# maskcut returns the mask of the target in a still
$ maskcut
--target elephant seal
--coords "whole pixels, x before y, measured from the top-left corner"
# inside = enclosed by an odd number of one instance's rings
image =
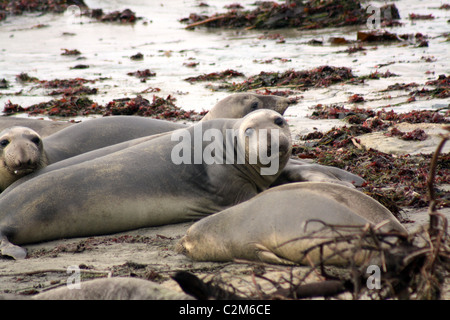
[[[113,116],[89,120],[62,130],[44,139],[49,163],[54,163],[86,152],[132,139],[167,132],[186,127],[184,124],[135,116]],[[274,110],[282,115],[288,106],[289,100],[285,98],[276,96],[267,96],[250,93],[242,93],[228,96],[217,103],[207,114],[201,121],[222,118],[242,118],[249,113],[259,109],[265,109]]]
[[[33,296],[34,300],[194,300],[191,296],[168,289],[154,282],[136,278],[130,278],[115,277],[111,278],[104,278],[80,282],[80,288],[70,288],[66,286],[50,290]]]
[[[29,118],[14,117],[6,116],[0,116],[0,131],[1,131],[14,126],[21,126],[31,128],[41,136],[42,139],[58,131],[70,126],[74,125],[75,123],[67,121],[61,121],[45,120]]]
[[[337,235],[328,229],[321,230],[325,224],[347,226],[363,226],[367,223],[378,224],[383,221],[388,221],[382,228],[383,231],[396,231],[406,235],[407,231],[387,209],[376,201],[363,193],[349,187],[323,182],[307,182],[284,185],[272,188],[247,201],[205,218],[193,224],[177,245],[176,250],[195,260],[206,261],[231,261],[235,258],[279,264],[291,264],[296,263],[305,264],[309,262],[316,264],[320,262],[320,251],[317,249],[311,250],[306,258],[304,251]],[[337,245],[333,242],[324,248],[324,257],[327,263],[336,265],[345,264],[353,254],[351,250],[332,257],[333,250],[351,248],[348,242]],[[366,254],[362,250],[356,260],[364,258]],[[349,234],[341,230],[340,235]]]
[[[39,242],[56,239],[107,234],[140,228],[195,220],[245,201],[268,188],[278,176],[290,157],[291,139],[288,125],[280,114],[272,110],[257,110],[240,119],[218,119],[198,123],[188,128],[176,130],[171,133],[101,157],[40,175],[23,183],[0,197],[0,248],[3,255],[9,255],[15,258],[24,258],[27,251],[15,245]],[[262,156],[270,154],[267,158]]]
[[[184,124],[155,119],[133,116],[113,116],[107,117],[91,119],[59,131],[43,139],[48,160],[49,163],[53,163],[84,153],[107,146],[112,145],[136,138],[163,133],[186,127]]]
[[[297,182],[303,182],[307,181],[314,182],[327,182],[340,184],[351,187],[360,187],[365,183],[364,179],[354,174],[339,168],[311,163],[305,162],[301,160],[291,158],[283,170],[281,174],[271,187],[288,183]]]
[[[3,130],[0,134],[0,191],[2,191],[15,181],[26,175],[47,165],[47,158],[43,148],[43,143],[39,134],[30,128],[18,126],[16,126]]]
[[[235,93],[237,94],[230,95],[220,101],[201,119],[204,121],[220,118],[242,118],[247,114],[256,110],[263,109],[271,109],[283,115],[290,102],[289,99],[273,95],[264,95],[252,93]]]
[[[0,126],[4,123],[10,125],[21,123],[45,133],[58,131],[42,139],[45,146],[46,164],[52,164],[88,152],[127,141],[188,127],[185,124],[136,116],[112,116],[87,120],[75,125],[68,122],[63,122],[17,118],[1,117]],[[252,106],[256,105],[256,109],[263,108],[275,110],[282,114],[287,108],[289,100],[278,96],[266,96],[248,93],[229,96],[219,102],[209,111],[218,116],[209,116],[208,119],[219,118],[241,118],[254,110]],[[0,187],[2,191],[23,175],[6,179]],[[112,150],[107,148],[103,150],[103,155]],[[128,145],[134,145],[140,139]],[[125,148],[127,144],[121,146]]]

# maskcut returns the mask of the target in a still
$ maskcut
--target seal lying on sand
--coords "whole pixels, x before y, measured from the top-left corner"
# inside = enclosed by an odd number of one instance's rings
[[[4,130],[0,133],[0,191],[2,191],[15,181],[26,175],[47,165],[47,158],[43,148],[42,140],[38,133],[31,129],[26,127],[15,126]]]
[[[109,117],[99,118],[85,121],[76,125],[66,128],[43,139],[45,150],[49,163],[53,163],[84,153],[104,147],[137,138],[172,131],[186,127],[184,124],[135,116],[113,116]]]
[[[180,129],[173,132],[108,155],[40,175],[0,196],[0,246],[2,254],[18,258],[26,257],[25,250],[10,243],[18,245],[56,239],[98,235],[198,219],[249,199],[266,189],[274,182],[289,159],[291,147],[289,127],[283,117],[277,112],[270,110],[258,110],[241,119],[219,119],[202,122],[185,129]],[[262,154],[270,154],[270,161],[263,160]],[[251,157],[256,149],[256,158]],[[219,135],[224,138],[220,142]]]
[[[226,97],[218,102],[209,111],[202,119],[202,121],[220,118],[240,118],[253,111],[260,109],[270,109],[282,114],[287,108],[290,102],[289,99],[273,95],[263,95],[252,93],[237,93]],[[65,128],[77,124],[69,121],[59,121],[45,120],[7,116],[0,116],[0,131],[13,126],[23,126],[28,127],[34,130],[43,138],[44,138]]]
[[[116,277],[99,279],[80,282],[80,289],[70,288],[66,286],[58,288],[33,296],[33,299],[40,300],[193,300],[192,296],[170,290],[154,282],[135,278],[127,278]]]
[[[90,151],[132,139],[167,132],[186,127],[186,125],[178,123],[135,116],[112,116],[85,121],[81,123],[62,130],[44,139],[45,146],[49,163],[53,163]],[[249,113],[259,109],[265,109],[274,110],[282,115],[288,106],[289,100],[285,98],[276,96],[268,96],[249,93],[239,93],[227,97],[218,102],[207,114],[201,121],[222,118],[241,118]]]
[[[272,186],[276,186],[288,183],[308,181],[321,182],[327,182],[340,184],[351,187],[358,187],[363,185],[365,181],[363,178],[344,170],[335,167],[310,163],[297,159],[291,158],[283,170],[281,174]]]
[[[334,184],[305,182],[307,183],[295,183],[272,188],[247,201],[205,218],[193,224],[177,245],[177,251],[185,254],[195,260],[206,261],[231,261],[235,259],[241,259],[279,264],[289,264],[296,263],[307,264],[311,262],[315,264],[327,259],[328,264],[345,264],[354,253],[350,250],[339,255],[332,256],[333,251],[351,248],[354,243],[343,242],[338,245],[331,243],[324,247],[323,259],[321,259],[319,248],[310,251],[305,258],[304,251],[314,246],[329,240],[338,234],[327,229],[321,230],[325,224],[347,226],[363,226],[367,223],[376,224],[386,221],[381,231],[396,231],[407,235],[406,230],[386,208],[373,199],[354,189]],[[359,261],[368,253],[361,251],[354,260]],[[341,235],[349,233],[341,230]]]
[[[136,116],[113,116],[88,120],[72,126],[72,123],[51,121],[4,117],[0,121],[0,126],[4,124],[12,125],[16,123],[22,123],[34,127],[47,134],[51,129],[59,131],[43,139],[46,161],[41,163],[41,166],[34,168],[39,169],[46,165],[58,162],[87,152],[141,137],[149,136],[188,127],[185,124]],[[241,118],[255,109],[271,109],[283,114],[288,106],[289,100],[285,98],[276,96],[267,96],[250,93],[244,93],[230,96],[221,100],[209,111],[216,116],[209,115],[207,119],[220,118]],[[18,175],[3,176],[3,182],[0,181],[0,192],[26,173]],[[133,141],[130,145],[137,144]],[[8,148],[11,152],[12,145]],[[28,170],[28,174],[34,170]],[[107,154],[105,149],[103,154]],[[122,147],[126,147],[125,143]]]
[[[1,131],[14,126],[20,126],[27,127],[32,129],[36,132],[43,138],[52,134],[67,127],[74,125],[74,123],[66,121],[62,121],[42,120],[30,118],[25,118],[6,116],[0,116],[0,131]]]
[[[228,96],[220,101],[203,117],[201,121],[204,121],[221,118],[242,118],[246,115],[254,111],[261,109],[268,109],[273,110],[283,115],[289,104],[289,99],[273,95],[264,95],[252,93],[237,93]]]

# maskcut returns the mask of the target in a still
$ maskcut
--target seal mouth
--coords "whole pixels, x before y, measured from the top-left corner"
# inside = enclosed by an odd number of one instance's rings
[[[25,167],[15,168],[7,167],[8,171],[15,175],[23,175],[31,173],[35,171],[35,167]]]

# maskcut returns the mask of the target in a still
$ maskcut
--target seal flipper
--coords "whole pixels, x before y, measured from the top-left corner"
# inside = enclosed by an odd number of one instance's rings
[[[315,164],[308,164],[296,159],[290,159],[276,181],[270,186],[272,187],[288,183],[308,181],[336,183],[349,187],[359,187],[363,185],[365,181],[363,178],[344,170],[330,166]]]
[[[0,240],[1,238],[0,245],[1,255],[13,257],[15,260],[24,259],[25,259],[27,255],[27,251],[23,248],[19,246],[13,244],[9,242],[7,238],[0,233]]]

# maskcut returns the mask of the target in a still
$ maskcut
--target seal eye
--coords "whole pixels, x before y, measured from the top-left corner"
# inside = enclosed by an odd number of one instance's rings
[[[274,121],[275,124],[281,127],[285,122],[283,118],[279,117],[277,117]]]
[[[259,105],[257,101],[256,101],[252,103],[251,106],[251,110],[255,110],[258,109],[258,105]]]
[[[33,137],[31,140],[34,144],[39,145],[39,144],[41,141],[39,137]]]
[[[3,140],[1,140],[0,143],[0,147],[4,147],[3,148],[7,146],[10,142],[9,140],[5,139]]]

